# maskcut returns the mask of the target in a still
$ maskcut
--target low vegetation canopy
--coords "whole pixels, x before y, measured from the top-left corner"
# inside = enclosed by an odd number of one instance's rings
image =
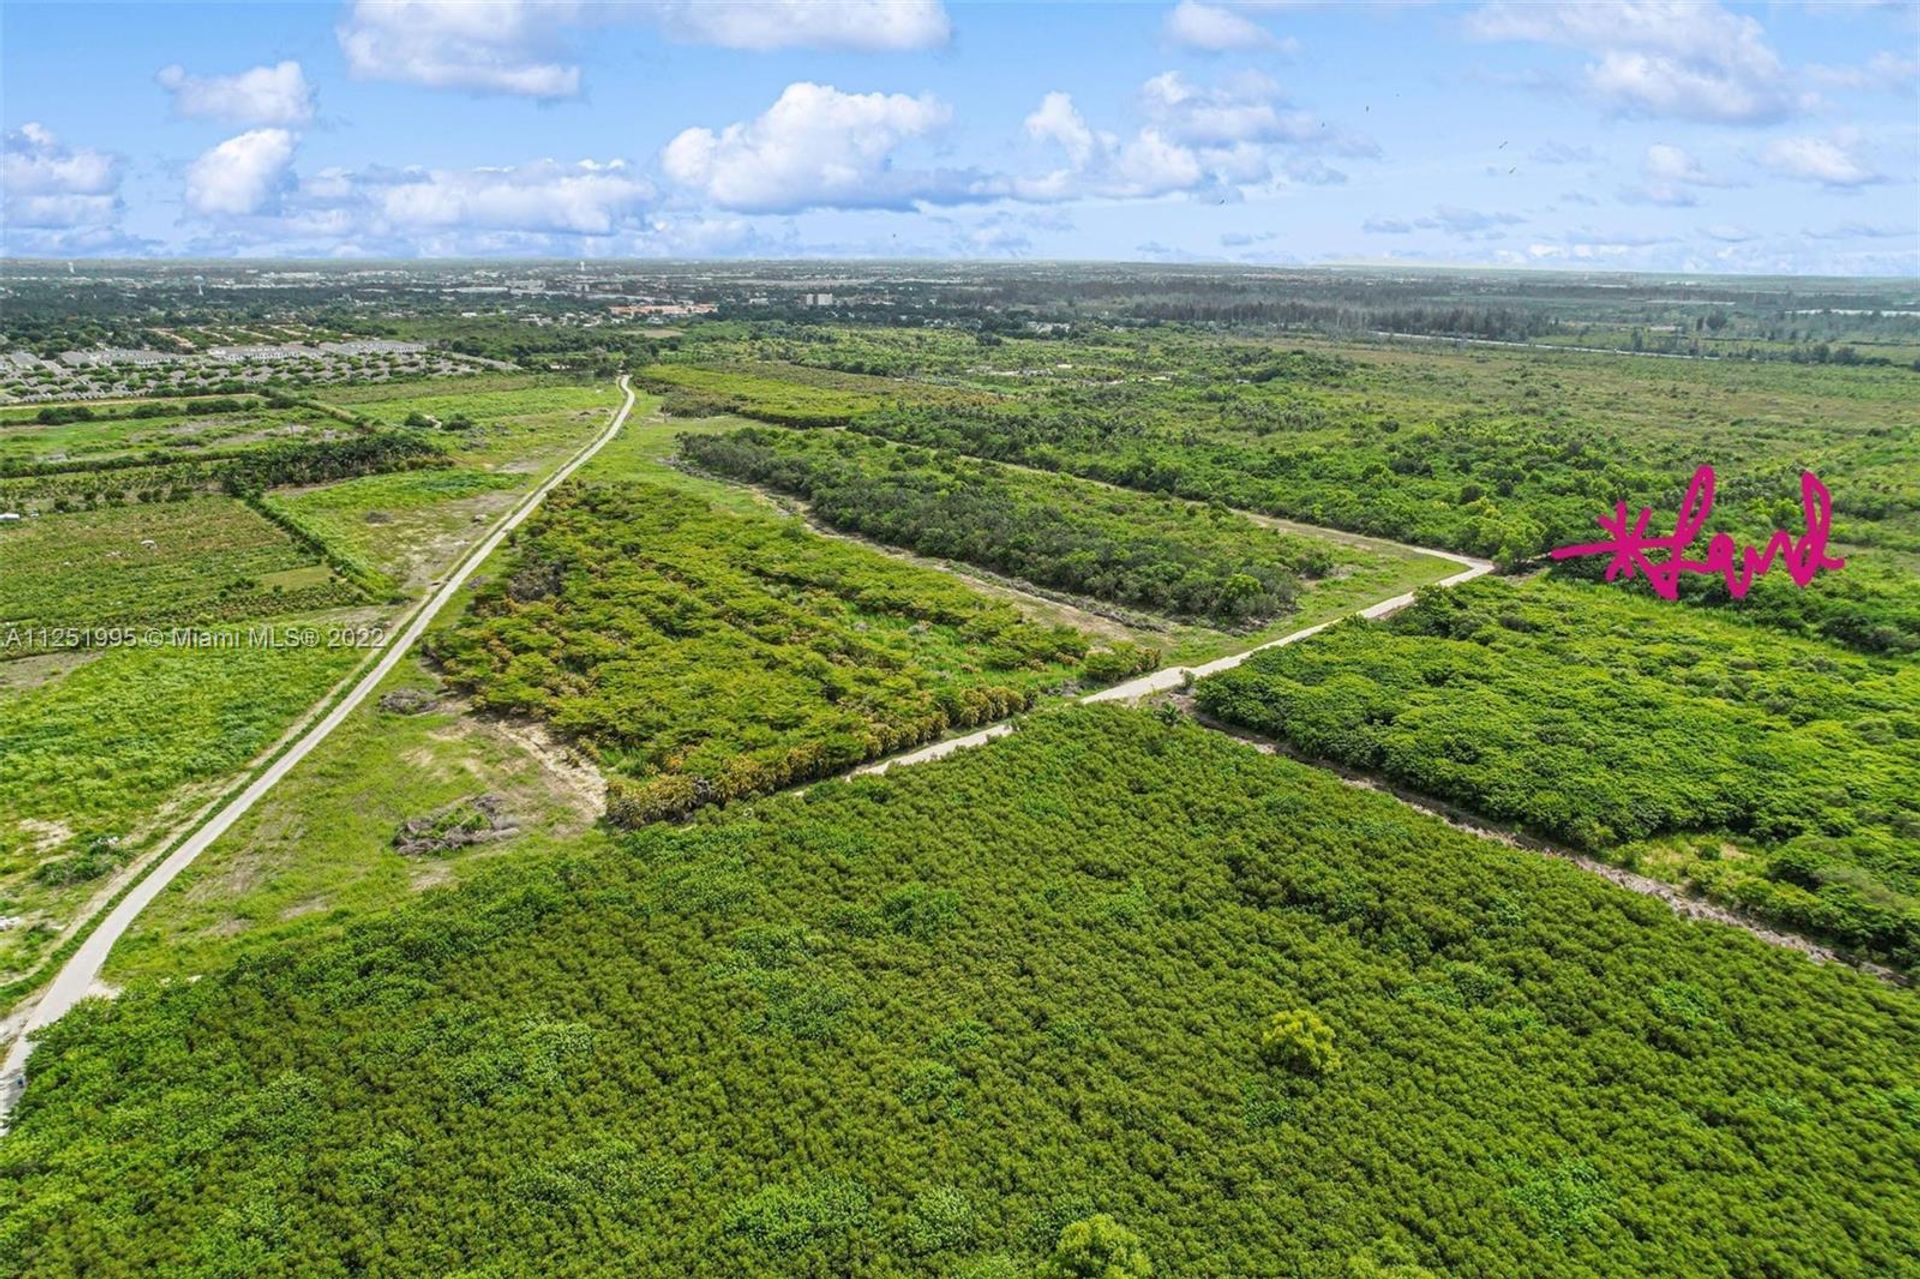
[[[1214,1275],[1494,1274],[1543,1278],[1677,1274],[1900,1275],[1920,1266],[1920,1012],[1909,994],[1673,913],[1572,867],[1480,841],[1308,768],[1139,711],[1089,707],[1039,716],[994,748],[630,835],[621,855],[511,867],[333,941],[285,947],[191,982],[141,984],[70,1014],[47,1035],[0,1159],[0,1264],[26,1279],[73,1276],[689,1275],[1115,1274]]]

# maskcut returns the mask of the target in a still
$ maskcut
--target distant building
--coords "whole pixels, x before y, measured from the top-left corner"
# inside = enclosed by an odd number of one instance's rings
[[[617,305],[609,307],[609,313],[616,317],[673,317],[713,313],[718,307],[710,303],[647,303],[645,304]]]

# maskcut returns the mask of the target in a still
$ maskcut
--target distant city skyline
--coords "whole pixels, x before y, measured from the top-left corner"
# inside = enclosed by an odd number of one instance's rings
[[[347,5],[5,4],[0,59],[5,81],[4,254],[16,257],[1030,258],[1313,265],[1335,262],[1779,274],[1920,276],[1920,3],[1726,5],[1653,0],[1557,5],[1236,3],[989,5],[916,0],[758,3],[364,0]]]

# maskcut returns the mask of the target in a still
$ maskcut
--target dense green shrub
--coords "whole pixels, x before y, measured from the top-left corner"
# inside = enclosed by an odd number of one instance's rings
[[[1298,591],[1298,576],[1323,576],[1333,565],[1328,544],[1274,532],[1230,512],[957,457],[893,447],[858,435],[750,428],[724,435],[683,435],[678,444],[683,455],[702,469],[806,498],[815,514],[832,525],[926,554],[974,564],[1045,586],[1163,613],[1200,618],[1225,627],[1267,620],[1287,610]]]
[[[1064,1229],[1054,1252],[1041,1272],[1047,1279],[1151,1279],[1153,1266],[1139,1237],[1103,1213],[1090,1218],[1071,1224]]]
[[[1319,1076],[1338,1068],[1340,1055],[1334,1044],[1334,1032],[1316,1013],[1307,1008],[1277,1012],[1260,1037],[1260,1054],[1264,1061],[1300,1075]]]
[[[279,942],[234,966],[85,1003],[44,1035],[0,1159],[0,1270],[30,1279],[245,1275],[264,1279],[491,1274],[591,1277],[1034,1275],[1071,1224],[1105,1212],[1145,1242],[1157,1274],[1344,1279],[1476,1274],[1536,1279],[1766,1273],[1793,1279],[1909,1274],[1920,1262],[1920,1002],[1904,991],[1672,912],[1571,866],[1458,833],[1393,801],[1201,729],[1116,707],[1033,715],[1006,740],[944,760],[631,833],[614,852],[515,865],[334,937]],[[1307,1087],[1260,1062],[1252,1040],[1278,1001],[1316,1011],[1340,1032],[1341,1067]],[[959,893],[955,915],[924,936],[887,925],[883,904],[931,891]]]
[[[1198,685],[1198,704],[1204,712],[1502,821],[1694,883],[1720,898],[1908,965],[1920,960],[1920,686],[1920,667],[1907,660],[1872,660],[1607,588],[1538,581],[1519,586],[1489,580],[1429,593],[1387,622],[1342,624],[1299,644],[1273,649]]]
[[[613,771],[607,809],[616,824],[632,826],[831,775],[852,765],[1025,710],[1041,689],[1070,681],[1087,644],[1074,630],[1027,623],[1011,606],[986,599],[949,576],[813,534],[792,520],[722,513],[687,495],[654,486],[568,486],[554,493],[519,535],[503,571],[476,590],[468,615],[430,640],[430,651],[483,708],[535,715],[600,755]],[[1138,665],[1144,649],[1103,659],[1090,678]]]

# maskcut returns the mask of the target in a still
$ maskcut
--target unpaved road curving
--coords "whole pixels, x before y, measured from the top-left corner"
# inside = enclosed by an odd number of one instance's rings
[[[1289,744],[1207,716],[1192,705],[1190,697],[1176,699],[1197,723],[1263,753],[1281,755],[1330,774],[1350,786],[1390,795],[1414,810],[1437,819],[1458,830],[1517,849],[1568,862],[1634,893],[1660,899],[1682,918],[1708,921],[1741,929],[1770,944],[1801,953],[1816,961],[1845,964],[1897,987],[1913,984],[1905,974],[1776,926],[1736,908],[1720,905],[1685,887],[1640,874],[1590,855],[1565,848],[1508,824],[1487,818],[1444,800],[1399,785],[1386,778],[1303,753]]]
[[[355,711],[409,652],[444,606],[453,600],[474,571],[540,504],[545,497],[616,436],[636,403],[627,375],[618,380],[625,399],[605,430],[532,491],[445,579],[416,610],[376,663],[324,717],[304,731],[287,750],[242,791],[174,849],[114,907],[60,969],[30,1011],[0,1070],[0,1131],[23,1085],[32,1033],[52,1023],[92,992],[109,952],[143,909],[181,872],[222,835]]]
[[[1171,666],[1081,697],[1081,703],[1136,700],[1182,687],[1191,679],[1203,678],[1236,667],[1261,651],[1303,640],[1350,616],[1377,619],[1412,604],[1416,592],[1409,591],[1361,608],[1344,616],[1304,628],[1248,649],[1203,664]],[[980,745],[1014,731],[1011,723],[1003,722],[970,734],[944,740],[854,769],[853,775],[881,774],[894,767],[935,760],[967,748]],[[1449,587],[1493,572],[1493,563],[1441,550],[1402,546],[1398,548],[1461,564],[1464,570],[1432,584],[1437,587]]]

